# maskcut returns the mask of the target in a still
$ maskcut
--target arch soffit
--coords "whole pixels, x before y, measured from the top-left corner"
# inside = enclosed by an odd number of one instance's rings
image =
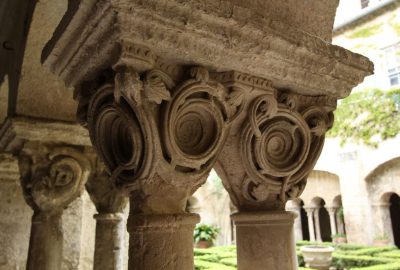
[[[373,204],[388,203],[391,195],[394,194],[400,194],[400,184],[396,185],[392,185],[390,181],[384,176],[388,174],[393,170],[399,172],[399,181],[400,179],[400,156],[389,160],[379,165],[368,174],[365,179],[367,186],[368,195],[369,195],[371,199]]]
[[[304,192],[300,197],[304,202],[305,206],[317,206],[321,200],[325,200],[324,201],[326,205],[335,205],[335,198],[340,196],[340,185],[339,176],[336,174],[328,171],[320,170],[313,170],[310,174],[308,178],[308,183]],[[311,183],[312,179],[316,179],[328,182],[333,182],[337,183],[337,191],[333,194],[324,193],[322,190],[310,190],[315,188]],[[310,188],[307,190],[307,186]],[[316,204],[317,200],[319,202]]]

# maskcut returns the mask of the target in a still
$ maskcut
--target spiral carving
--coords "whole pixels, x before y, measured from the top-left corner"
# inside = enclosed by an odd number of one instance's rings
[[[78,152],[68,148],[62,148],[60,149],[55,149],[51,154],[40,152],[40,150],[33,155],[27,152],[23,151],[19,159],[22,185],[27,203],[35,210],[51,212],[61,211],[80,195],[82,191],[90,171],[90,165],[87,159]]]
[[[266,95],[256,99],[252,105],[250,112],[250,121],[246,124],[242,134],[241,151],[243,160],[247,173],[256,184],[259,183],[268,184],[271,191],[280,192],[283,186],[291,185],[296,179],[291,177],[301,169],[307,159],[311,143],[311,138],[308,124],[299,113],[294,112],[284,105],[278,104],[273,96]]]
[[[177,88],[171,100],[164,109],[163,130],[163,136],[165,157],[175,169],[184,172],[203,171],[211,167],[216,155],[225,139],[228,119],[226,105],[224,101],[227,95],[223,86],[209,81],[208,71],[198,68],[193,70],[192,74],[194,78],[185,82]]]
[[[144,112],[138,104],[132,104],[132,99],[126,98],[123,94],[119,96],[118,105],[114,99],[114,87],[111,85],[106,85],[97,91],[92,98],[89,105],[88,118],[88,128],[92,142],[96,149],[98,154],[105,164],[113,180],[118,187],[126,187],[140,179],[149,177],[154,169],[154,162],[156,157],[153,153],[154,149],[154,144],[152,128]]]

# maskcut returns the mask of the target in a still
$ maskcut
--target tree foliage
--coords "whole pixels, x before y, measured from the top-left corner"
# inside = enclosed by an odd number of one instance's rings
[[[400,89],[385,91],[377,89],[368,90],[357,92],[342,101],[335,112],[335,122],[333,127],[326,135],[330,137],[339,137],[342,145],[348,142],[363,143],[370,146],[377,147],[379,143],[387,139],[397,136],[400,130]]]

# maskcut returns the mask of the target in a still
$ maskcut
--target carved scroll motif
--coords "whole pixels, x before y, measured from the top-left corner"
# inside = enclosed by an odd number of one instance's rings
[[[23,154],[20,158],[21,179],[25,197],[28,203],[34,210],[47,211],[47,212],[60,211],[67,207],[71,202],[79,196],[82,191],[90,171],[90,165],[87,159],[75,150],[68,149],[57,149],[39,158]]]
[[[162,172],[163,177],[168,178],[172,171],[184,175],[199,176],[211,169],[226,138],[230,122],[238,114],[236,107],[242,103],[232,99],[236,94],[210,78],[209,72],[205,68],[197,67],[190,70],[189,78],[178,84],[169,76],[161,70],[150,70],[141,75],[131,70],[125,70],[116,74],[114,84],[105,85],[99,88],[91,98],[87,116],[88,127],[92,142],[111,175],[112,179],[118,187],[122,187],[131,190],[136,189],[141,182],[151,178],[159,168]]]
[[[255,99],[249,109],[248,121],[244,125],[241,142],[241,148],[242,160],[249,178],[243,182],[244,195],[248,200],[259,201],[267,200],[268,194],[278,194],[282,202],[288,197],[294,198],[300,195],[305,186],[306,177],[313,168],[323,146],[324,134],[331,126],[333,121],[332,114],[321,107],[313,106],[298,111],[299,107],[305,107],[304,103],[300,105],[295,95],[284,95],[278,97],[279,104],[273,95],[264,95]]]

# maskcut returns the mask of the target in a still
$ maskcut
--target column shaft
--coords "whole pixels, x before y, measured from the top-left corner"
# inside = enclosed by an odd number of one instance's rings
[[[301,208],[299,207],[292,207],[285,210],[293,212],[297,215],[295,216],[297,216],[294,221],[294,231],[295,241],[302,241],[303,239],[302,225],[301,216]]]
[[[310,241],[313,242],[317,239],[315,239],[314,220],[314,217],[313,219],[314,213],[314,209],[306,209],[308,220],[308,225],[309,231]]]
[[[318,242],[322,242],[321,232],[319,216],[319,210],[321,209],[317,208],[316,208],[314,212],[315,227],[316,237],[316,241]]]
[[[94,216],[96,220],[96,227],[95,248],[93,270],[115,270],[122,269],[123,265],[122,259],[123,235],[124,230],[123,225],[123,214],[98,214]]]
[[[31,231],[27,264],[27,270],[50,270],[61,269],[63,242],[63,237],[61,213],[51,214],[39,211],[35,211],[32,217]]]
[[[153,215],[135,214],[131,214],[128,219],[128,231],[130,235],[129,252],[129,270],[153,270],[157,269],[168,270],[189,270],[194,269],[193,252],[193,233],[195,225],[201,220],[197,214]]]
[[[340,214],[338,212],[336,215],[337,227],[339,235],[340,234],[345,234],[344,225],[343,219],[342,216],[338,215]]]
[[[337,233],[336,220],[335,216],[336,218],[336,208],[327,208],[329,215],[330,219],[330,223],[331,231],[332,235],[336,235]]]
[[[297,269],[297,260],[296,256],[293,229],[295,214],[283,211],[275,212],[241,212],[231,215],[236,225],[238,265],[238,270],[263,270],[267,269],[276,270],[292,270]]]

